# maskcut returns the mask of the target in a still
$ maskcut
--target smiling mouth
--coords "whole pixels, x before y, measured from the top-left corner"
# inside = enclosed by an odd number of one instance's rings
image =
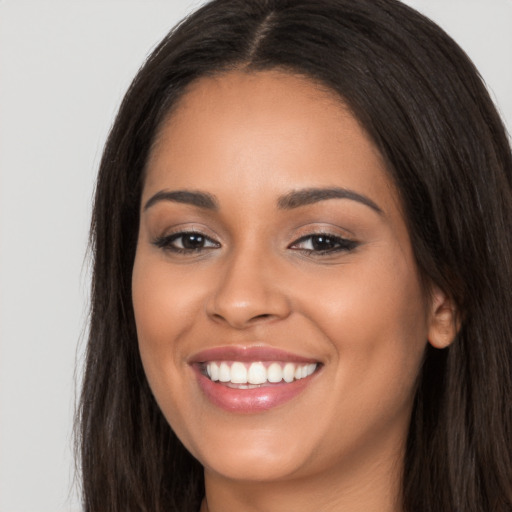
[[[204,350],[190,357],[188,363],[193,371],[197,383],[205,398],[214,406],[230,413],[243,414],[256,414],[271,410],[297,398],[316,382],[324,364],[317,360],[271,347],[254,345],[249,347],[241,346],[223,346]]]
[[[230,361],[210,361],[202,364],[202,373],[213,382],[224,384],[228,387],[238,389],[253,389],[280,383],[291,383],[305,378],[313,374],[317,369],[319,365],[316,363],[300,363],[277,361],[262,361],[252,362]]]

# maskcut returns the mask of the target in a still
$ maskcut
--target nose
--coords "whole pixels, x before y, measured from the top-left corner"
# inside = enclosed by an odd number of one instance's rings
[[[224,323],[236,329],[244,329],[254,325],[286,318],[290,313],[290,303],[286,293],[282,275],[269,258],[257,251],[239,251],[223,263],[224,267],[217,277],[216,286],[207,303],[207,315],[215,321]]]

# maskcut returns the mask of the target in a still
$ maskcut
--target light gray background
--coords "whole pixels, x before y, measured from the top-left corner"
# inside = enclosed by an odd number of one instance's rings
[[[146,54],[182,16],[201,4],[201,0],[133,1],[70,0],[54,1],[0,0],[0,512],[67,512],[79,510],[76,488],[73,484],[72,423],[76,382],[79,378],[84,336],[86,329],[89,272],[85,256],[93,186],[103,144],[121,97]],[[512,0],[407,0],[409,4],[433,18],[451,34],[475,61],[511,131],[512,119]],[[75,357],[79,366],[75,375]]]

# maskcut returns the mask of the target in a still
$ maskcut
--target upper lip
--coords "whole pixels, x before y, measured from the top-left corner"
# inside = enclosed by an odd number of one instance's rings
[[[308,357],[300,356],[284,350],[266,346],[221,346],[200,351],[191,356],[188,360],[189,364],[193,364],[202,363],[210,361],[238,361],[242,362],[269,361],[277,361],[307,363],[315,363],[319,362],[317,359]]]

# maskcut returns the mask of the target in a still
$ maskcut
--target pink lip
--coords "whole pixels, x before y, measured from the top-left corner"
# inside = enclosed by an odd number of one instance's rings
[[[259,346],[250,347],[238,346],[225,346],[204,350],[192,356],[189,360],[189,364],[200,363],[210,361],[239,361],[243,362],[264,361],[273,361],[294,362],[306,364],[319,362],[317,360],[296,355],[286,351],[269,347]]]
[[[246,414],[262,412],[286,403],[301,393],[316,378],[318,371],[308,377],[288,383],[282,382],[249,389],[231,388],[219,382],[214,382],[204,375],[201,363],[209,361],[239,361],[244,362],[263,361],[277,361],[301,363],[318,363],[316,359],[307,358],[277,349],[266,347],[219,347],[202,351],[191,357],[189,363],[193,369],[200,388],[211,403],[229,412]]]

